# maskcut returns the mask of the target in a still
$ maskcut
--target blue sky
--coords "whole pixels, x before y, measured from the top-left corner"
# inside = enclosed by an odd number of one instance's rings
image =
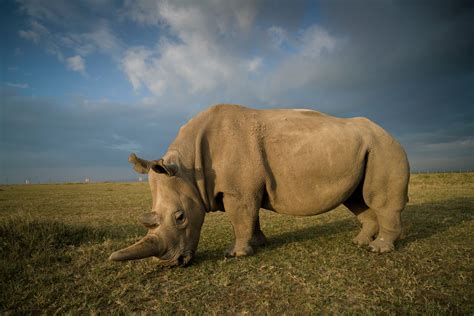
[[[235,1],[204,0],[200,1],[55,1],[5,1],[1,4],[1,80],[0,84],[1,162],[0,182],[21,183],[27,178],[34,182],[80,181],[87,177],[99,181],[137,178],[126,161],[131,151],[148,159],[156,159],[163,155],[181,125],[207,106],[218,103],[237,103],[258,108],[286,107],[309,108],[344,117],[365,116],[381,124],[406,147],[413,171],[474,170],[474,128],[473,5],[463,1]]]

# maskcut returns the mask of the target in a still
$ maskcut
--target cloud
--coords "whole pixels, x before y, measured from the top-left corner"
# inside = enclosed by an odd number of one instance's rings
[[[62,47],[72,49],[78,54],[82,56],[87,56],[97,52],[117,58],[121,53],[123,44],[119,38],[112,32],[108,23],[104,21],[102,21],[96,24],[98,25],[92,30],[80,33],[68,33],[59,35],[57,39],[60,43]]]
[[[159,10],[159,1],[150,0],[148,1],[139,1],[125,0],[123,8],[120,11],[123,18],[129,19],[143,25],[158,25],[161,19],[161,16]]]
[[[14,83],[6,82],[6,85],[13,88],[25,89],[29,87],[30,86],[26,83]]]
[[[205,2],[199,5],[190,4],[180,5],[164,2],[153,4],[153,9],[143,10],[152,6],[149,2],[140,2],[141,4],[131,9],[128,17],[141,23],[156,24],[160,23],[167,26],[171,32],[178,40],[173,40],[172,37],[162,36],[155,47],[151,48],[141,47],[132,47],[126,51],[122,60],[121,66],[136,91],[143,86],[156,95],[174,95],[181,94],[186,91],[188,96],[211,91],[228,89],[235,81],[242,81],[248,76],[248,72],[255,72],[262,62],[261,58],[240,56],[230,48],[227,37],[237,38],[249,30],[252,26],[256,12],[250,2],[246,2],[239,6],[234,3],[225,4],[220,6],[213,6]]]
[[[20,0],[21,11],[28,16],[29,28],[18,31],[18,35],[22,38],[30,41],[42,47],[49,53],[55,56],[70,69],[80,72],[84,72],[84,58],[95,53],[101,53],[118,60],[124,45],[111,29],[108,19],[100,18],[101,13],[110,14],[110,5],[105,6],[98,1],[91,1],[86,5],[82,3],[58,1],[40,1]],[[71,49],[76,55],[69,58],[64,57],[71,54]]]
[[[75,1],[49,0],[17,0],[21,12],[36,21],[49,24],[55,28],[70,29],[68,30],[87,27],[87,24],[97,18],[111,13],[111,9],[113,9],[112,3],[105,1],[94,1],[88,0],[79,2]]]
[[[180,90],[188,90],[190,94],[214,89],[219,85],[229,81],[234,72],[232,64],[227,61],[230,56],[220,55],[217,47],[209,45],[205,45],[198,41],[194,41],[184,44],[175,44],[163,39],[158,49],[152,50],[142,47],[135,47],[127,50],[122,61],[122,67],[136,90],[144,86],[151,92],[156,95],[179,93]]]
[[[83,41],[92,43],[99,52],[105,53],[113,56],[120,52],[121,52],[122,43],[117,37],[111,30],[107,23],[102,22],[98,27],[91,32],[86,33],[82,34]]]
[[[286,30],[281,27],[277,26],[271,26],[267,31],[269,37],[272,44],[275,48],[280,48],[284,42],[288,40],[288,34]]]
[[[326,52],[327,53],[331,53],[334,49],[336,45],[336,39],[332,36],[324,29],[318,25],[313,25],[306,29],[305,29],[301,36],[301,47],[300,49],[303,56],[311,58],[315,58]]]
[[[288,30],[295,30],[294,17],[303,15],[303,10],[281,9],[292,19],[280,14],[277,20],[262,9],[271,4],[256,2],[226,2],[217,6],[211,1],[192,3],[139,1],[136,6],[127,1],[123,11],[124,17],[141,24],[157,27],[160,31],[160,37],[154,46],[138,46],[129,48],[122,59],[121,67],[131,83],[135,91],[139,93],[144,88],[165,102],[170,99],[179,99],[186,103],[199,101],[203,103],[230,100],[236,102],[248,101],[256,103],[275,104],[283,100],[278,95],[297,89],[305,89],[314,79],[314,72],[322,76],[328,54],[333,54],[339,46],[339,40],[321,25],[315,24],[307,25],[290,34]],[[259,19],[261,15],[265,20]]]
[[[111,135],[115,141],[114,143],[106,145],[109,148],[113,150],[123,151],[131,153],[134,152],[139,152],[143,151],[143,149],[141,145],[134,141],[132,141],[122,136],[115,134]]]
[[[211,33],[215,31],[211,30],[216,26],[219,33],[229,33],[235,30],[240,30],[246,32],[250,30],[254,23],[257,13],[259,1],[241,0],[237,1],[235,0],[225,1],[218,3],[212,0],[199,1],[199,3],[186,2],[146,0],[140,0],[136,1],[126,0],[120,12],[122,17],[144,25],[158,26],[167,24],[176,32],[184,31],[181,35],[189,32],[196,28],[196,32],[201,32],[206,29]]]
[[[462,150],[471,151],[469,152],[474,153],[474,138],[472,137],[467,137],[463,139],[459,139],[449,142],[434,143],[426,144],[424,146],[426,150],[438,151],[447,152],[453,151],[461,149]]]
[[[283,29],[272,27],[269,31],[271,35],[271,41],[281,50],[284,43],[286,53],[278,55],[273,67],[269,69],[262,76],[259,88],[263,93],[261,98],[270,104],[276,105],[292,103],[296,106],[314,106],[315,100],[319,105],[327,90],[328,86],[334,79],[340,67],[340,61],[338,57],[344,48],[344,40],[329,33],[322,25],[312,24],[296,33],[290,35]]]
[[[145,77],[150,73],[148,69],[147,60],[152,54],[152,52],[144,47],[135,47],[126,51],[124,56],[122,60],[122,67],[129,79],[135,91],[138,91],[141,87],[142,81],[146,82],[151,79],[152,80],[154,79]],[[159,82],[157,86],[151,86],[152,92],[153,90],[155,94],[159,94],[164,87]]]
[[[20,37],[26,40],[30,40],[36,44],[43,46],[47,52],[55,56],[61,61],[65,60],[64,59],[62,50],[58,42],[53,34],[42,24],[35,20],[30,20],[30,29],[25,31],[26,30],[20,30],[18,33]]]
[[[412,166],[412,170],[416,171],[431,170],[429,171],[464,170],[474,170],[474,165],[472,161],[472,158],[474,154],[474,139],[470,136],[462,136],[456,139],[452,139],[448,141],[438,141],[433,139],[433,135],[427,135],[423,136],[419,135],[417,141],[413,143],[408,143],[406,147],[409,153],[410,162]],[[444,135],[449,137],[449,132],[443,131]]]
[[[19,56],[23,55],[23,51],[19,48],[18,47],[14,49],[14,56]]]
[[[247,64],[247,70],[250,72],[257,72],[262,66],[262,58],[260,57],[255,57],[254,59],[250,60]]]
[[[19,32],[19,36],[25,39],[30,40],[36,43],[38,43],[40,39],[40,35],[36,32],[32,30],[26,30],[28,31],[20,30]]]
[[[74,71],[84,74],[85,72],[85,66],[84,59],[80,56],[78,55],[67,58],[66,60],[68,68]]]

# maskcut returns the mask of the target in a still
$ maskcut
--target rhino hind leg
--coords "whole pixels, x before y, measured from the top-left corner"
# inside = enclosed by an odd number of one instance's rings
[[[369,208],[365,203],[362,197],[362,192],[358,189],[344,204],[358,219],[362,226],[361,230],[356,237],[351,241],[358,246],[367,246],[373,241],[379,230],[379,226],[376,214],[374,210]]]
[[[404,151],[396,143],[387,141],[377,150],[373,150],[369,153],[367,161],[362,193],[364,202],[375,212],[379,226],[379,231],[376,239],[369,243],[369,249],[374,252],[379,253],[389,252],[394,250],[394,242],[401,236],[401,213],[405,206],[408,200],[409,165]]]
[[[379,222],[380,228],[379,234],[375,240],[369,243],[369,248],[372,252],[381,253],[389,252],[394,250],[394,242],[400,237],[401,233],[401,210],[380,209],[376,210],[377,218]]]

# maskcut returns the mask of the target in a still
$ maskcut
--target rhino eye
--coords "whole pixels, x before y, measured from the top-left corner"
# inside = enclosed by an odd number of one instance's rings
[[[179,210],[181,211],[176,212],[175,215],[176,224],[178,224],[178,225],[183,223],[185,219],[185,215],[183,211]]]

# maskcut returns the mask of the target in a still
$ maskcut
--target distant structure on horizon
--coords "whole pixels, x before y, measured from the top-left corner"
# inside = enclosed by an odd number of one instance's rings
[[[28,179],[26,179],[25,182],[25,184],[30,184],[30,180]]]
[[[91,182],[90,181],[90,179],[89,178],[85,178],[84,182],[87,183]]]
[[[142,179],[144,178],[140,177],[138,178],[139,182],[142,182],[144,180]]]

